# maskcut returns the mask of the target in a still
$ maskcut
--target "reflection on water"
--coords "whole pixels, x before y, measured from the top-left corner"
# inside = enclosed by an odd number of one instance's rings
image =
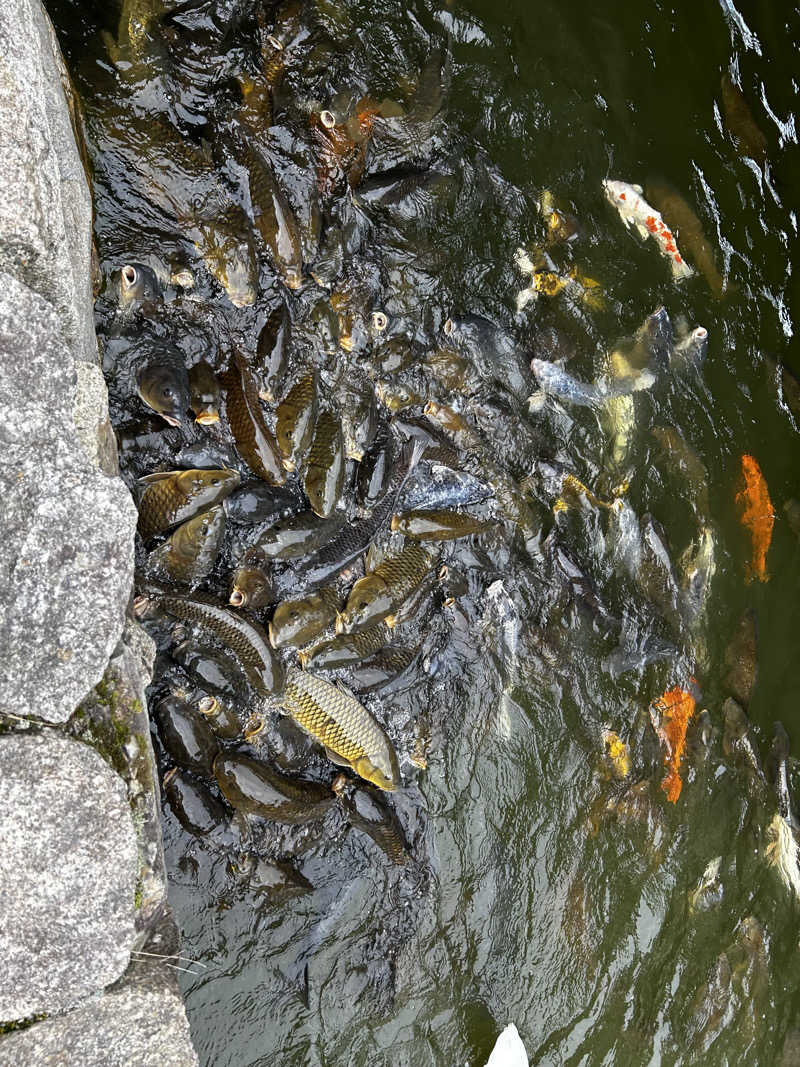
[[[240,465],[220,424],[185,431],[143,419],[134,384],[136,362],[168,338],[186,362],[225,365],[232,347],[253,354],[270,308],[289,300],[294,332],[286,383],[311,360],[336,384],[339,367],[358,367],[401,419],[432,412],[457,448],[459,469],[494,488],[493,527],[475,537],[443,544],[441,559],[464,579],[458,595],[412,623],[423,643],[416,665],[382,696],[385,725],[400,754],[405,786],[391,797],[413,859],[396,866],[340,804],[302,833],[255,828],[264,852],[291,857],[314,891],[277,904],[230,873],[228,853],[185,833],[167,807],[164,817],[173,905],[183,932],[183,952],[206,966],[182,977],[200,1059],[209,1064],[482,1065],[504,1024],[514,1020],[535,1063],[797,1063],[798,914],[790,883],[770,867],[796,768],[782,746],[767,760],[777,719],[797,751],[797,541],[792,500],[797,495],[800,356],[795,352],[798,158],[793,63],[800,20],[783,5],[598,8],[595,4],[357,3],[159,5],[164,22],[110,53],[100,31],[119,43],[117,12],[77,0],[50,3],[85,108],[94,177],[97,245],[106,286],[97,316],[126,480],[166,467]],[[629,229],[602,191],[605,178],[640,186],[696,272],[680,284],[671,277],[668,240]],[[762,582],[747,580],[760,519],[742,526],[742,456],[754,457],[776,515]],[[267,192],[254,178],[265,150],[296,220],[280,238],[246,222]],[[319,149],[327,113],[353,146],[344,168]],[[129,316],[118,311],[123,266],[146,267]],[[279,44],[260,86],[256,42],[266,28]],[[210,587],[223,593],[233,557],[228,543]],[[329,764],[313,754],[305,770],[328,782]],[[696,326],[708,331],[705,358],[691,346]],[[293,289],[301,263],[315,279]],[[153,8],[125,0],[127,17]]]

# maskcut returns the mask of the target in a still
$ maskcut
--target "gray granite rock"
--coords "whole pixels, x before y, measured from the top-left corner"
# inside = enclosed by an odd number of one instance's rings
[[[103,674],[109,656],[119,640],[133,576],[133,541],[137,510],[121,480],[104,477],[91,463],[78,441],[74,420],[75,374],[71,357],[60,336],[56,314],[45,300],[8,275],[0,275],[0,497],[4,505],[0,515],[0,648],[0,712],[55,722],[65,721]]]
[[[96,751],[49,730],[40,735],[10,735],[0,738],[0,898],[4,917],[0,927],[0,956],[3,978],[0,988],[0,1020],[20,1020],[33,1014],[63,1011],[115,981],[126,969],[135,936],[134,911],[138,866],[137,844],[125,785]]]
[[[7,271],[48,301],[56,311],[61,334],[75,360],[97,362],[91,287],[92,205],[63,90],[70,83],[50,22],[39,0],[8,0],[0,5],[0,173],[3,177],[3,195],[0,199],[0,271]]]
[[[106,384],[100,366],[78,361],[75,365],[76,377],[76,387],[73,413],[78,439],[91,464],[109,476],[116,476],[119,472],[116,438],[110,422]]]

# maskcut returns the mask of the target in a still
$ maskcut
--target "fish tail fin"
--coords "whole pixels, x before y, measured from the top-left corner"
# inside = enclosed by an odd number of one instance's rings
[[[769,841],[766,847],[765,853],[768,864],[775,867],[781,879],[796,899],[800,901],[800,854],[797,843],[790,827],[787,822],[780,814],[776,812],[767,830]]]
[[[689,278],[693,276],[695,272],[682,257],[679,261],[672,255],[670,262],[673,278],[677,281],[681,281]]]

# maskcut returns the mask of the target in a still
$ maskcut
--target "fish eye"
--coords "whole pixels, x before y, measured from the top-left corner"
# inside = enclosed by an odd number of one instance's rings
[[[162,392],[162,396],[166,399],[171,400],[175,398],[175,390],[170,386],[168,385],[163,387]]]
[[[130,288],[135,285],[138,277],[138,273],[135,267],[131,265],[125,265],[121,270],[123,285],[126,288]]]
[[[214,477],[210,479],[210,484],[213,486],[217,486],[221,483],[222,479],[218,477]]]
[[[299,618],[299,614],[296,610],[292,610],[289,614],[289,616],[290,620],[295,621]]]

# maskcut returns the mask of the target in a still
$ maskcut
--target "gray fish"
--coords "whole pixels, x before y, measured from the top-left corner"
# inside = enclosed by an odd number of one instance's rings
[[[725,690],[730,693],[745,709],[749,704],[756,681],[758,665],[758,642],[755,610],[750,609],[740,619],[734,634],[725,650],[724,657],[725,672],[722,683]]]
[[[655,383],[655,377],[652,372],[646,369],[634,377],[616,380],[601,378],[594,383],[581,382],[570,375],[557,364],[534,358],[531,362],[531,367],[540,385],[545,392],[560,399],[580,406],[599,407],[611,398],[625,396],[638,391],[648,389]]]
[[[176,349],[168,348],[149,357],[137,368],[136,375],[137,392],[141,399],[170,425],[177,426],[184,421],[190,405],[190,393],[188,376],[181,353]]]

